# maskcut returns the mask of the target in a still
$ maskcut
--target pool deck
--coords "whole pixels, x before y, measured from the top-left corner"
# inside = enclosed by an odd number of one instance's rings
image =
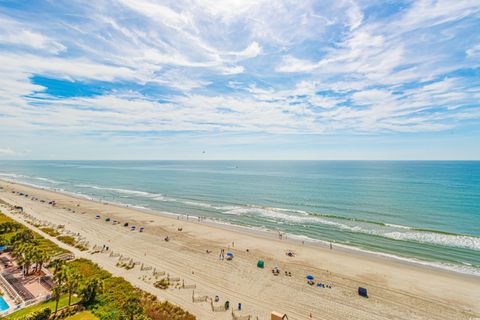
[[[0,276],[3,283],[0,283],[0,287],[4,295],[3,297],[5,301],[9,306],[9,309],[0,311],[0,315],[12,312],[12,310],[21,308],[27,305],[33,304],[37,301],[40,301],[50,296],[51,292],[40,280],[45,274],[45,272],[41,270],[40,274],[31,274],[25,277],[22,270],[10,253],[6,252],[0,252]],[[11,290],[6,290],[7,285],[11,289],[15,292],[12,294]]]

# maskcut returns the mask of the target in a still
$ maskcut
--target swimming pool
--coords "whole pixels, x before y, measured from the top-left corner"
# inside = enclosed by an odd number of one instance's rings
[[[0,246],[0,251],[2,251],[6,249],[6,246]]]
[[[6,302],[2,296],[0,296],[0,312],[4,311],[9,309],[9,305]]]

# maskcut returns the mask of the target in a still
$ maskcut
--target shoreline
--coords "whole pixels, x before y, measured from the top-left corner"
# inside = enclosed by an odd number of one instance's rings
[[[306,319],[311,311],[316,319],[356,318],[361,319],[411,319],[412,311],[420,319],[467,319],[480,316],[480,278],[451,271],[435,269],[360,252],[344,250],[339,247],[332,250],[317,244],[300,244],[301,240],[280,240],[271,232],[258,232],[235,226],[220,226],[213,222],[186,221],[167,214],[144,211],[120,205],[107,204],[11,182],[0,182],[4,189],[0,191],[0,198],[24,207],[27,213],[37,218],[57,225],[64,224],[67,230],[80,233],[93,245],[109,244],[113,251],[182,278],[196,285],[195,294],[218,295],[223,298],[244,304],[244,314],[255,315],[264,320],[270,311],[283,311],[292,319]],[[126,271],[115,266],[116,258],[95,254],[90,258],[111,272],[124,277],[133,283],[192,312],[200,319],[227,319],[230,314],[211,312],[209,305],[192,303],[192,291],[173,289],[161,291],[139,280],[146,273],[136,268]],[[105,216],[145,227],[145,233],[132,232],[120,226],[105,222]],[[333,289],[320,289],[306,285],[305,276],[312,274],[323,282],[333,284]],[[222,247],[235,253],[233,262],[218,261],[217,253]],[[280,276],[275,278],[268,269],[275,265],[293,273],[293,277]],[[360,286],[368,287],[371,297],[366,300],[356,295],[356,289]],[[53,207],[30,199],[31,196],[57,201],[57,206]],[[259,270],[255,263],[260,259],[264,260],[268,270]],[[18,191],[27,191],[30,197],[26,198],[10,192],[12,188]],[[291,249],[296,253],[294,258],[287,257],[284,252]],[[166,234],[172,238],[168,243],[162,239]],[[95,219],[95,214],[100,214],[102,219]],[[212,254],[205,253],[205,249],[211,249]]]
[[[299,244],[322,248],[324,249],[329,247],[330,243],[335,246],[335,250],[355,255],[368,257],[388,261],[393,261],[404,264],[432,270],[463,275],[467,277],[480,278],[480,268],[470,267],[466,265],[456,264],[450,264],[445,262],[425,260],[411,257],[406,257],[391,253],[370,250],[345,244],[325,240],[309,238],[310,237],[288,233],[282,233],[289,236],[283,241]],[[111,201],[106,201],[93,197],[79,193],[67,191],[60,188],[53,188],[37,185],[30,183],[24,183],[6,179],[0,177],[0,182],[11,183],[17,185],[53,192],[68,196],[80,200],[86,200],[108,205],[135,210],[149,215],[160,216],[167,218],[178,217],[184,217],[187,215],[161,211],[145,207]],[[210,218],[206,218],[201,222],[216,228],[221,228],[227,230],[263,237],[267,239],[277,239],[278,231],[252,226],[244,226],[233,224],[228,222]],[[198,218],[198,216],[188,215],[192,218]]]

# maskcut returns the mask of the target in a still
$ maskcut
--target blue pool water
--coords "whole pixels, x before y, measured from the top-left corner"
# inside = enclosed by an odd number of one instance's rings
[[[9,305],[7,304],[2,296],[0,296],[0,312],[4,311],[9,309]]]
[[[122,203],[171,213],[204,216],[216,221],[258,229],[278,230],[300,238],[315,241],[332,241],[360,249],[442,265],[480,275],[480,162],[470,161],[0,161],[0,179],[13,180],[108,201]]]

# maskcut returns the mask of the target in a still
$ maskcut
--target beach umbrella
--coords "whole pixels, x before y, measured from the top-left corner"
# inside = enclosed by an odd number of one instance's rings
[[[315,278],[313,276],[309,275],[307,275],[306,279],[308,280],[312,280]]]
[[[225,255],[233,257],[233,253],[231,252],[229,252]]]

